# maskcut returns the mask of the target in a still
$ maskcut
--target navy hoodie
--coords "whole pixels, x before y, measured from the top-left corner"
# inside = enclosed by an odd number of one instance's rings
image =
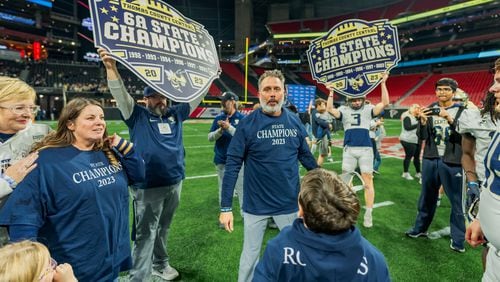
[[[388,267],[383,254],[364,238],[360,234],[359,230],[355,227],[336,235],[330,235],[322,233],[316,233],[304,227],[303,220],[299,218],[295,220],[292,226],[287,226],[279,233],[277,237],[269,241],[263,256],[256,268],[253,280],[254,282],[269,281],[390,281]]]

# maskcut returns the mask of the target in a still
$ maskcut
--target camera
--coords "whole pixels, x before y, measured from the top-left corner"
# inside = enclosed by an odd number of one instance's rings
[[[439,107],[432,107],[434,108],[430,108],[430,112],[429,115],[439,115],[441,110]]]

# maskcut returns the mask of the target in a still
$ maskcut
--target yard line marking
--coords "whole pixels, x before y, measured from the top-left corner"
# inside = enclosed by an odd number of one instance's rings
[[[192,179],[208,178],[212,177],[216,177],[218,175],[216,174],[212,174],[208,175],[204,175],[192,176],[184,178],[187,180]]]
[[[373,208],[377,208],[387,206],[394,205],[394,202],[390,201],[383,201],[385,202],[375,203],[373,206]],[[366,206],[363,207],[366,209]]]
[[[196,146],[190,146],[184,147],[187,149],[194,149],[201,148],[214,147],[214,145],[200,145]]]

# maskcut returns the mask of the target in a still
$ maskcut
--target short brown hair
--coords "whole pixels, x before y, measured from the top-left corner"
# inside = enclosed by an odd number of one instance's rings
[[[352,189],[336,174],[321,168],[310,171],[303,177],[299,197],[299,203],[303,212],[303,219],[306,226],[311,230],[318,233],[335,234],[346,230],[350,228],[356,223],[360,210],[360,205],[358,197]]]
[[[498,58],[495,62],[495,67],[494,67],[496,72],[499,72],[500,70],[500,58]]]
[[[326,104],[327,102],[327,101],[321,98],[317,98],[315,101],[315,107],[317,107],[322,104]]]

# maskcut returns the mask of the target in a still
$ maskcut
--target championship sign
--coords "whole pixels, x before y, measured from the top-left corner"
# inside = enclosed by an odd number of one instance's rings
[[[201,24],[185,17],[172,7],[160,0],[89,0],[92,20],[94,38],[96,47],[103,47],[119,61],[155,90],[172,100],[179,102],[189,102],[207,93],[212,81],[218,77],[220,69],[216,48],[213,39]]]
[[[350,97],[358,97],[365,96],[379,84],[381,79],[381,73],[386,72],[395,67],[400,60],[400,50],[397,29],[386,20],[378,20],[369,22],[358,19],[344,21],[336,25],[324,36],[311,41],[307,54],[312,76],[317,82],[325,84],[331,84],[337,93]]]

